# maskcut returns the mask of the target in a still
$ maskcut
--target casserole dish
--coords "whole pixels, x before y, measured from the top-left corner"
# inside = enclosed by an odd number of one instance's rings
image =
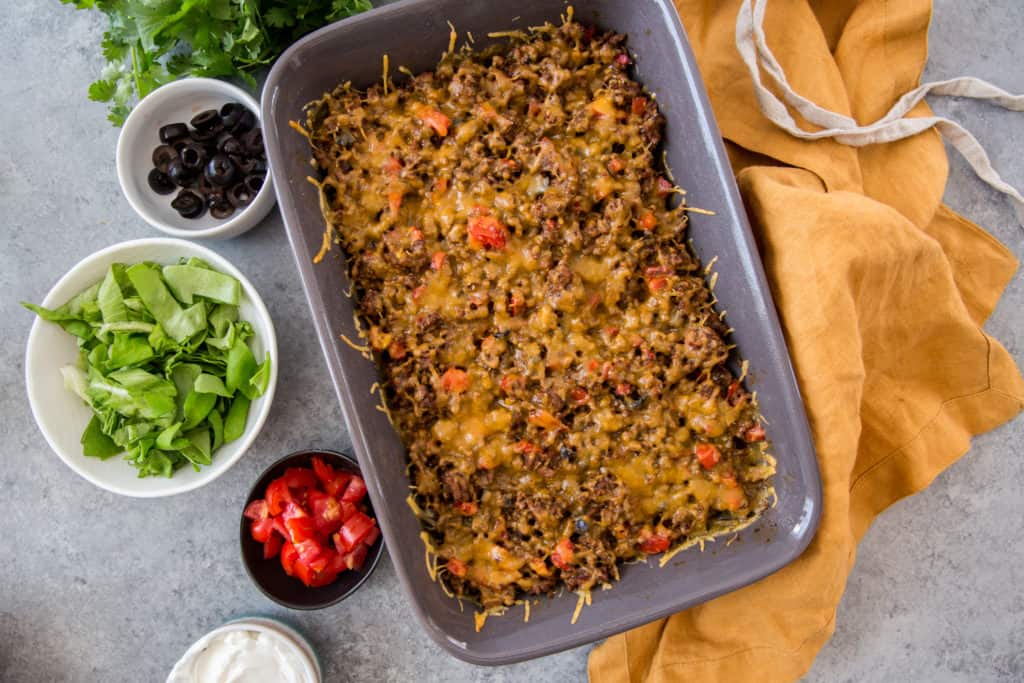
[[[539,656],[587,643],[681,610],[764,577],[796,558],[811,540],[820,514],[820,482],[808,425],[769,290],[704,89],[673,5],[667,0],[645,0],[627,5],[601,0],[576,9],[575,19],[627,34],[636,77],[656,98],[667,120],[664,147],[668,164],[693,205],[714,210],[715,214],[691,216],[691,235],[695,250],[705,263],[718,256],[715,295],[735,332],[732,339],[750,365],[778,464],[775,484],[779,503],[729,543],[687,549],[659,569],[657,559],[621,567],[622,579],[609,591],[596,593],[575,624],[570,623],[578,601],[572,594],[532,602],[528,624],[517,607],[475,631],[472,606],[462,608],[433,583],[426,569],[419,522],[406,504],[409,483],[403,446],[370,389],[378,379],[376,367],[340,338],[357,338],[343,255],[336,248],[314,267],[324,228],[315,187],[308,182],[310,153],[306,139],[291,129],[288,121],[303,119],[302,107],[345,80],[363,88],[380,78],[384,53],[388,55],[396,80],[398,64],[416,73],[432,68],[450,40],[446,21],[475,36],[477,49],[490,43],[487,33],[559,21],[567,6],[558,0],[533,0],[517,3],[405,0],[327,27],[298,42],[279,59],[266,82],[262,103],[265,137],[279,203],[315,324],[384,536],[412,605],[431,638],[459,658],[478,664],[502,664]]]

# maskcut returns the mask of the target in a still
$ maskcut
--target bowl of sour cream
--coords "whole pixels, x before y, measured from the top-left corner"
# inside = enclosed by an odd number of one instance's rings
[[[297,631],[282,623],[262,617],[251,617],[230,622],[208,633],[191,646],[174,667],[167,679],[167,683],[302,683],[322,683],[322,672],[317,658],[311,646]]]

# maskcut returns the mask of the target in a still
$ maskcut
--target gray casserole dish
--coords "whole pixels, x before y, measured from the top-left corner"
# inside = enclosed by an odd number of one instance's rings
[[[691,238],[704,263],[718,255],[716,297],[726,311],[741,355],[749,361],[779,468],[775,480],[779,503],[729,545],[722,542],[685,550],[660,569],[656,560],[622,567],[622,579],[612,590],[596,592],[574,626],[570,622],[578,597],[567,593],[532,606],[529,623],[518,606],[475,632],[472,605],[461,609],[427,574],[419,523],[405,502],[410,489],[403,446],[370,390],[378,375],[375,366],[339,339],[341,334],[356,338],[344,259],[336,247],[318,266],[311,263],[321,244],[323,228],[316,189],[305,180],[310,171],[307,141],[288,126],[289,120],[303,120],[302,106],[347,80],[362,88],[381,78],[382,56],[388,54],[395,78],[398,64],[417,72],[433,68],[449,41],[447,21],[476,37],[478,47],[487,44],[489,32],[559,21],[567,6],[562,0],[527,0],[523,2],[444,0],[406,0],[331,25],[297,42],[278,60],[267,80],[262,99],[264,134],[280,207],[326,360],[387,546],[414,610],[430,637],[457,657],[478,664],[503,664],[541,656],[604,638],[732,591],[776,571],[799,556],[815,533],[821,509],[820,479],[808,424],[770,291],[698,70],[671,0],[594,0],[575,7],[578,20],[627,34],[637,78],[654,93],[667,120],[665,149],[669,165],[692,205],[713,209],[716,216],[692,215]]]

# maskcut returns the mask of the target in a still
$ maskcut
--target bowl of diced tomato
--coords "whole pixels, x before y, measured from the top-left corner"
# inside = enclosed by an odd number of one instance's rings
[[[323,608],[341,601],[360,587],[374,570],[383,552],[383,543],[358,465],[352,456],[327,450],[310,450],[291,454],[271,465],[255,484],[244,506],[240,534],[242,558],[248,574],[263,593],[277,603],[290,608],[306,610]]]

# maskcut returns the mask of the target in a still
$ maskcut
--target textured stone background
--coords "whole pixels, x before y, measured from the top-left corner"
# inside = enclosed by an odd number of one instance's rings
[[[0,236],[0,376],[0,438],[5,458],[0,474],[3,509],[0,526],[0,679],[7,681],[159,681],[192,641],[230,618],[259,612],[290,619],[314,640],[331,681],[536,681],[584,679],[588,647],[525,664],[496,669],[475,668],[457,661],[432,644],[416,624],[387,558],[364,589],[340,607],[310,614],[288,613],[263,598],[245,576],[237,554],[237,512],[250,482],[277,456],[300,447],[349,445],[277,216],[238,240],[213,246],[247,273],[264,296],[279,330],[283,377],[270,421],[248,455],[219,480],[195,493],[161,500],[134,500],[105,493],[76,476],[49,451],[32,421],[23,386],[24,343],[32,317],[15,302],[41,299],[53,282],[79,259],[103,246],[156,233],[138,220],[119,193],[113,159],[117,131],[105,124],[103,108],[86,100],[85,87],[99,68],[100,17],[49,1],[6,4],[0,28]],[[808,674],[807,681],[1018,681],[1024,679],[1024,540],[1018,482],[1024,481],[1024,421],[1019,420],[977,440],[972,451],[919,496],[899,503],[879,519],[865,539],[838,615],[836,634]],[[1014,92],[1024,92],[1023,50],[1017,33],[1024,24],[1024,5],[1017,0],[936,0],[928,80],[971,73]],[[1024,117],[964,101],[935,101],[932,105],[975,131],[1008,181],[1024,187]],[[1024,231],[1016,225],[1007,203],[980,183],[954,153],[946,201],[994,233],[1020,256],[1024,253]],[[1018,274],[987,327],[1024,363],[1024,282]]]

